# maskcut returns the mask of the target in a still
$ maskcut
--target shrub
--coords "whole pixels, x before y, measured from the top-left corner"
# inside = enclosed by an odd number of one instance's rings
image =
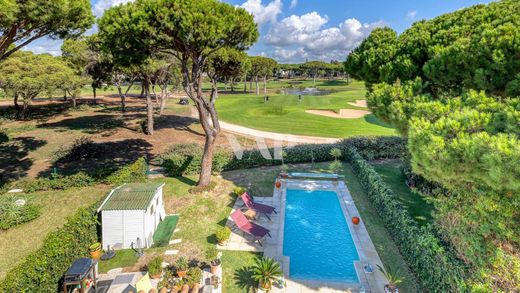
[[[40,215],[40,207],[34,204],[33,204],[32,200],[18,196],[12,195],[5,195],[0,197],[0,230],[6,230],[20,224],[28,222],[36,218]],[[25,201],[24,204],[17,203],[17,200],[21,200]]]
[[[105,149],[102,145],[94,142],[91,138],[87,137],[82,137],[75,140],[72,145],[64,148],[60,148],[54,155],[55,160],[58,162],[71,162],[93,158],[98,156],[104,153]]]
[[[143,182],[147,180],[148,165],[144,157],[139,159],[134,163],[124,167],[107,177],[105,181],[108,183],[118,185],[128,182]]]
[[[0,144],[3,143],[8,142],[10,139],[6,131],[1,129],[0,130]]]
[[[362,156],[370,160],[384,158],[398,158],[403,157],[406,152],[406,142],[402,139],[398,137],[364,137],[362,138],[352,138],[346,139],[336,144],[320,144],[298,145],[284,150],[283,163],[290,164],[330,161],[334,159],[334,155],[340,154],[339,159],[348,147],[356,147]],[[195,144],[179,144],[173,146],[164,154],[160,158],[162,161],[162,165],[170,176],[177,176],[197,174],[200,170],[203,150],[202,146]],[[242,158],[236,158],[234,154],[228,151],[216,148],[213,164],[213,172],[217,172],[260,167],[281,165],[283,161],[270,158],[264,158],[259,150],[247,150],[243,152]],[[270,148],[269,152],[272,158],[274,154],[274,149]],[[333,154],[330,153],[334,150]]]
[[[202,278],[202,272],[200,268],[198,267],[191,267],[190,269],[189,267],[185,280],[187,285],[191,287],[192,287],[196,284],[199,284]]]
[[[59,190],[63,190],[68,189],[74,187],[84,187],[89,186],[96,183],[96,180],[90,176],[82,172],[76,174],[68,176],[62,176],[58,175],[51,178],[28,179],[16,182],[10,183],[11,187],[15,188],[20,188],[29,193],[40,191]]]
[[[184,271],[188,269],[189,265],[187,259],[183,257],[180,257],[175,263],[175,267],[177,271]]]
[[[392,191],[384,182],[379,175],[366,160],[362,158],[355,148],[348,147],[346,159],[352,166],[359,181],[367,192],[370,199],[405,259],[417,276],[422,286],[430,292],[458,292],[463,291],[465,275],[462,263],[456,258],[450,248],[445,246],[439,239],[432,228],[428,226],[419,227],[397,199]]]
[[[5,277],[0,283],[0,292],[57,292],[61,290],[59,287],[60,280],[73,261],[81,257],[89,257],[88,250],[89,245],[97,241],[97,218],[96,209],[100,203],[97,203],[88,208],[80,208],[73,216],[69,217],[65,225],[57,230],[48,234],[43,241],[41,248],[30,254],[19,264],[8,272]]]
[[[230,237],[231,236],[231,232],[230,228],[227,226],[217,230],[215,234],[217,242],[221,244],[222,243],[226,242]]]
[[[155,276],[161,274],[162,272],[162,265],[163,259],[161,256],[157,256],[150,261],[147,266],[148,272],[151,276]]]

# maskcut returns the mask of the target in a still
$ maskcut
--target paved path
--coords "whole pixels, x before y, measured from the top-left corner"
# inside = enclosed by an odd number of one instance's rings
[[[251,137],[268,139],[278,141],[282,141],[291,143],[302,144],[311,144],[334,143],[338,142],[342,139],[334,138],[307,136],[296,135],[262,131],[221,121],[220,120],[220,125],[222,130],[229,132]],[[198,119],[198,114],[195,108],[193,106],[192,111],[192,117]]]

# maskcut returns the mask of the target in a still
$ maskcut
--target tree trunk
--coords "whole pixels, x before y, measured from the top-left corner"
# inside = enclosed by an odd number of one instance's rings
[[[264,85],[264,95],[267,96],[267,78],[265,75],[263,79]]]
[[[93,103],[94,105],[97,104],[96,99],[96,86],[93,86]]]
[[[71,101],[73,108],[76,108],[77,103],[76,102],[76,96],[72,93],[69,91],[69,95],[71,96]]]
[[[227,76],[224,80],[224,83],[225,87],[224,88],[226,92],[228,89],[228,81]]]
[[[255,77],[256,87],[256,95],[259,95],[259,90],[260,92],[259,85],[258,76]]]
[[[14,106],[16,111],[18,112],[20,108],[19,104],[18,103],[18,94],[15,93],[14,98]]]
[[[154,103],[158,105],[159,103],[156,91],[155,90],[155,86],[157,85],[153,84],[152,85],[152,91],[154,98]]]
[[[234,92],[235,91],[234,86],[234,81],[232,78],[230,82],[231,87],[231,91]]]
[[[201,164],[201,172],[198,184],[198,186],[207,186],[210,184],[212,171],[213,159],[216,135],[206,133],[204,151]]]
[[[25,99],[24,98],[23,103],[21,114],[21,118],[22,120],[25,119],[29,104],[30,99]]]
[[[249,81],[249,90],[252,91],[252,86],[253,80],[252,75]]]
[[[148,80],[147,80],[143,82],[144,86],[144,91],[146,99],[147,109],[147,134],[149,135],[153,135],[154,133],[154,126],[153,115],[154,109],[152,101],[150,94],[150,84]]]
[[[244,93],[247,93],[247,76],[244,76]]]
[[[167,87],[161,89],[161,96],[160,103],[159,116],[162,116],[164,112],[164,111],[167,101],[168,98]]]
[[[64,91],[64,95],[63,98],[64,102],[67,102],[67,91]]]
[[[316,73],[314,73],[313,78],[313,83],[315,86],[316,82]]]
[[[123,112],[127,111],[126,110],[125,96],[122,92],[122,89],[120,84],[118,82],[117,87],[121,102],[121,111]]]
[[[139,98],[143,98],[145,95],[144,96],[145,92],[144,86],[145,85],[141,84],[141,92]]]

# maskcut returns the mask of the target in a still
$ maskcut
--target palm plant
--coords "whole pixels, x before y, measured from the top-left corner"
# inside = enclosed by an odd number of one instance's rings
[[[388,283],[385,287],[386,290],[386,286],[391,293],[398,291],[397,285],[403,282],[404,278],[400,276],[400,272],[398,268],[394,268],[385,266],[385,268],[384,268],[379,265],[377,265],[378,268],[384,276],[388,281]]]
[[[280,277],[284,275],[281,269],[280,264],[271,258],[261,257],[263,258],[256,259],[255,264],[252,268],[252,278],[256,281],[260,283],[261,288],[268,292],[270,292],[272,286],[272,282],[277,280]]]

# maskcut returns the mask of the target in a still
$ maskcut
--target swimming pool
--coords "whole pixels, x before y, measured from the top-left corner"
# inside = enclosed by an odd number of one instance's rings
[[[292,279],[312,280],[330,282],[355,283],[359,282],[354,265],[354,262],[360,259],[335,191],[287,189],[286,198],[283,250],[283,254],[290,258],[289,274]]]

